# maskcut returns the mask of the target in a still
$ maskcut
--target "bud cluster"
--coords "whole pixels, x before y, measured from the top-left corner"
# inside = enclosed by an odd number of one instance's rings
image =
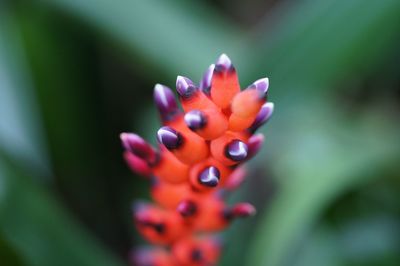
[[[144,238],[156,247],[138,249],[132,257],[133,264],[140,266],[208,266],[216,264],[221,250],[220,241],[213,234],[226,228],[234,219],[254,215],[256,210],[250,203],[238,203],[230,207],[223,201],[226,194],[240,186],[247,174],[242,163],[255,156],[260,149],[264,140],[263,134],[255,134],[256,130],[269,119],[273,111],[273,103],[267,102],[268,78],[259,79],[245,89],[241,91],[236,70],[227,56],[223,54],[208,68],[198,86],[186,77],[177,76],[176,88],[183,111],[179,108],[173,92],[166,86],[157,83],[154,89],[154,100],[162,121],[163,125],[157,132],[159,147],[155,148],[138,135],[131,133],[122,133],[121,138],[124,149],[124,158],[132,171],[151,180],[150,194],[154,203],[136,203],[133,209],[133,220],[138,230]]]

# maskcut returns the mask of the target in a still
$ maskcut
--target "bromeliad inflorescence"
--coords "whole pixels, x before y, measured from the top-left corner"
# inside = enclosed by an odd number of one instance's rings
[[[179,109],[173,92],[166,86],[157,84],[154,89],[154,99],[163,124],[156,134],[160,144],[157,150],[138,135],[131,133],[121,133],[121,139],[125,149],[124,158],[134,172],[152,179],[150,193],[154,203],[138,203],[134,205],[133,216],[134,222],[141,235],[156,247],[138,249],[132,257],[133,264],[140,266],[206,266],[215,265],[219,257],[221,246],[217,238],[212,234],[224,229],[236,218],[249,216],[255,213],[254,207],[248,203],[239,203],[229,207],[224,201],[225,193],[235,189],[243,182],[246,172],[242,163],[253,157],[260,149],[264,139],[263,134],[255,134],[258,128],[268,120],[273,111],[273,103],[265,102],[269,84],[267,78],[259,79],[241,92],[236,71],[229,58],[223,53],[214,64],[209,67],[198,87],[189,78],[177,76],[176,87],[180,102],[184,112]]]

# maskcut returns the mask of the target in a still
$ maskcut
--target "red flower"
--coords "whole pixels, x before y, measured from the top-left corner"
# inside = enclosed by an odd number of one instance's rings
[[[254,134],[270,117],[273,111],[273,104],[266,101],[269,83],[268,78],[259,79],[241,92],[235,68],[227,56],[223,53],[215,63],[209,67],[198,87],[189,79],[181,76],[177,77],[176,87],[181,105],[185,113],[180,110],[173,93],[167,86],[156,84],[154,91],[154,99],[163,124],[156,134],[160,144],[157,150],[138,135],[131,133],[121,133],[121,139],[125,149],[124,158],[132,170],[151,179],[151,196],[155,203],[141,203],[135,205],[133,219],[138,230],[151,244],[164,246],[137,251],[132,257],[134,265],[152,265],[156,266],[181,265],[216,265],[220,252],[221,245],[215,238],[203,235],[223,230],[236,218],[249,216],[255,213],[254,207],[248,203],[239,203],[230,208],[223,200],[224,191],[237,189],[245,178],[245,169],[239,165],[257,154],[264,140],[263,134]]]

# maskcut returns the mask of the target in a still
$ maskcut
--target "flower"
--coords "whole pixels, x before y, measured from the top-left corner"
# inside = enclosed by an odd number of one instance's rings
[[[266,101],[269,84],[268,78],[259,79],[245,89],[241,91],[236,71],[229,57],[223,54],[208,68],[198,86],[187,77],[177,76],[176,89],[183,112],[178,106],[174,93],[166,85],[156,84],[154,90],[154,100],[163,125],[157,132],[158,148],[154,147],[135,133],[124,133],[120,135],[124,149],[124,158],[133,172],[145,176],[151,180],[150,192],[153,203],[140,202],[135,204],[133,210],[133,220],[139,232],[153,247],[137,250],[132,256],[132,260],[135,265],[171,266],[176,265],[216,265],[221,249],[220,241],[211,234],[224,230],[236,218],[255,215],[255,209],[250,203],[239,203],[229,207],[224,200],[225,191],[234,191],[244,180],[246,171],[242,163],[256,155],[265,140],[263,134],[255,134],[258,128],[268,121],[273,112],[274,104]]]

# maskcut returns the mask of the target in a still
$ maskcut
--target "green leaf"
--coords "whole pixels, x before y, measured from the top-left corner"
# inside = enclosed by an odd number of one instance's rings
[[[2,264],[7,265],[19,266],[22,265],[22,261],[14,249],[10,246],[8,242],[5,241],[1,234],[0,235],[0,258],[2,262]]]
[[[211,62],[215,60],[218,55],[223,52],[235,53],[241,33],[236,27],[227,21],[219,14],[201,2],[151,0],[147,1],[133,1],[123,0],[110,2],[105,0],[100,1],[94,0],[83,1],[75,0],[45,0],[44,2],[80,17],[125,46],[136,58],[131,62],[136,65],[151,64],[163,72],[176,77],[177,73],[190,76],[194,79],[199,78]],[[147,65],[146,70],[150,70]]]
[[[302,237],[304,232],[308,230],[321,214],[323,210],[337,197],[351,188],[375,178],[380,178],[380,170],[391,167],[397,163],[395,159],[400,157],[400,146],[396,140],[400,130],[391,126],[393,122],[383,120],[384,114],[374,110],[364,116],[357,119],[349,119],[348,123],[344,123],[347,119],[336,114],[326,106],[309,108],[303,110],[297,105],[293,106],[297,113],[298,117],[308,117],[299,123],[291,125],[292,131],[286,131],[285,124],[290,118],[290,113],[280,119],[281,125],[276,125],[270,130],[271,134],[269,140],[273,147],[272,170],[276,179],[280,181],[278,192],[266,214],[262,217],[256,230],[254,242],[249,249],[246,265],[285,265],[286,259],[290,257],[297,244]],[[284,142],[276,135],[273,131],[286,132]],[[318,114],[312,110],[319,110]]]
[[[47,192],[45,188],[39,186],[32,180],[30,176],[23,173],[1,154],[0,159],[0,182],[2,191],[0,195],[0,235],[4,236],[18,254],[29,265],[61,265],[69,266],[72,265],[92,265],[101,266],[122,265],[122,263],[82,227],[74,218],[70,216],[51,194]]]
[[[274,27],[264,25],[247,36],[229,26],[218,27],[227,24],[212,11],[200,8],[201,12],[197,14],[198,4],[193,4],[193,10],[181,1],[167,2],[148,1],[144,3],[122,1],[116,4],[107,2],[54,0],[45,2],[72,13],[87,21],[119,43],[123,43],[134,56],[132,63],[143,67],[143,72],[148,72],[155,66],[174,78],[177,73],[197,77],[215,56],[215,52],[226,51],[237,64],[242,80],[246,83],[262,73],[268,73],[271,79],[271,92],[278,102],[274,117],[268,129],[267,142],[268,151],[259,156],[256,163],[265,165],[264,159],[271,163],[271,171],[280,182],[280,192],[255,232],[256,242],[250,246],[246,265],[283,265],[304,232],[317,220],[323,209],[339,195],[352,187],[379,176],[374,170],[391,166],[399,154],[398,139],[398,129],[393,127],[394,121],[381,125],[377,120],[363,124],[362,119],[372,120],[373,114],[364,114],[358,118],[338,117],[338,106],[326,107],[333,102],[317,91],[331,90],[336,83],[378,68],[381,60],[387,59],[387,55],[398,46],[399,16],[399,1],[392,0],[367,2],[361,0],[343,1],[300,1],[280,8],[272,18],[266,18],[265,23]],[[235,257],[226,265],[232,265],[238,262]],[[385,121],[385,115],[380,110],[380,120]],[[141,64],[148,57],[150,64]],[[181,43],[182,37],[191,36]],[[308,95],[311,91],[319,96]]]
[[[40,171],[41,175],[49,175],[49,160],[46,142],[44,138],[43,125],[40,116],[35,96],[29,71],[27,70],[26,59],[20,44],[21,37],[16,29],[15,22],[7,12],[5,7],[0,10],[0,111],[0,148],[21,162],[21,166],[28,167],[34,171]]]
[[[271,85],[275,84],[290,86],[297,90],[299,82],[303,85],[310,85],[317,86],[321,89],[330,89],[327,85],[372,69],[398,46],[398,34],[400,27],[400,18],[398,14],[400,10],[400,2],[392,0],[374,1],[353,0],[349,1],[316,1],[306,0],[297,2],[290,5],[284,5],[271,16],[267,16],[260,24],[251,45],[248,49],[257,51],[244,68],[252,73],[256,73],[262,69],[266,69],[271,78]],[[288,92],[281,89],[281,93]]]
[[[48,192],[46,187],[40,186],[41,182],[32,179],[48,173],[48,165],[47,156],[40,119],[35,104],[35,99],[19,37],[17,28],[12,17],[1,8],[0,13],[0,77],[0,222],[0,253],[2,265],[17,265],[21,264],[26,265],[120,265],[123,263],[112,254],[64,209],[54,196]]]
[[[373,1],[367,3],[361,0],[341,2],[331,0],[325,1],[299,1],[290,5],[282,5],[260,22],[258,26],[248,34],[206,5],[197,2],[177,1],[120,1],[111,3],[107,1],[69,1],[65,0],[47,1],[43,2],[69,12],[82,18],[118,42],[124,44],[134,57],[133,64],[141,64],[147,70],[152,70],[151,66],[155,66],[164,73],[169,74],[168,85],[178,73],[198,79],[206,67],[222,52],[228,53],[237,65],[244,86],[255,79],[254,75],[269,75],[274,85],[296,84],[300,81],[308,85],[324,85],[349,76],[356,71],[366,71],[382,58],[381,51],[391,51],[395,49],[395,37],[400,28],[400,21],[397,15],[400,8],[399,2],[394,0]]]

